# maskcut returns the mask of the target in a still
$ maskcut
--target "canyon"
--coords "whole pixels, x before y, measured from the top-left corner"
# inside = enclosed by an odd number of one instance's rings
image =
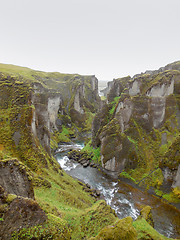
[[[86,156],[103,170],[118,174],[120,180],[124,180],[160,198],[178,208],[180,203],[180,104],[179,100],[180,92],[180,62],[176,62],[156,71],[150,71],[130,77],[115,79],[111,81],[103,92],[105,100],[101,100],[98,91],[98,79],[94,76],[85,76],[74,74],[48,73],[11,65],[0,64],[0,217],[0,239],[171,239],[159,234],[148,222],[148,214],[142,214],[134,222],[130,216],[120,220],[115,212],[104,200],[94,197],[86,190],[85,183],[71,177],[64,171],[54,157],[54,153],[58,148],[58,144],[69,144],[80,139],[85,142],[85,147],[81,150]],[[15,222],[9,220],[10,216],[14,216]],[[15,209],[19,209],[20,215]]]

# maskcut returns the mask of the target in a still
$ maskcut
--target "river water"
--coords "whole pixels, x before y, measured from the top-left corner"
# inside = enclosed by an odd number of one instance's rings
[[[155,226],[154,227],[158,232],[168,237],[177,238],[175,237],[180,237],[180,212],[172,206],[164,203],[160,199],[155,197],[136,188],[122,181],[118,180],[117,176],[113,176],[99,170],[95,168],[88,167],[84,168],[78,163],[69,159],[67,156],[67,152],[71,149],[82,149],[84,145],[79,143],[71,145],[61,145],[57,151],[55,156],[57,160],[61,166],[67,173],[73,177],[77,178],[89,184],[91,187],[100,191],[102,196],[106,201],[116,212],[119,218],[130,216],[135,220],[138,216],[143,205],[148,205],[152,207],[152,212]]]

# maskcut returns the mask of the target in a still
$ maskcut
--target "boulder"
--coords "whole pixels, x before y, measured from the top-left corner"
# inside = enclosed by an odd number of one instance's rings
[[[83,167],[88,167],[89,165],[89,161],[86,161],[83,165]]]

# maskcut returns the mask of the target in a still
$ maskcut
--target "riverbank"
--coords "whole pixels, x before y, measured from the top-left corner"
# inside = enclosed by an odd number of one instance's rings
[[[59,163],[64,170],[70,175],[81,180],[85,183],[98,190],[106,201],[116,212],[119,218],[130,216],[135,220],[139,215],[140,211],[144,206],[148,205],[152,207],[152,211],[153,217],[155,224],[154,228],[159,232],[164,235],[168,237],[179,237],[180,235],[179,228],[180,230],[180,224],[179,220],[180,212],[174,207],[167,204],[163,202],[158,198],[131,185],[127,182],[121,181],[117,177],[109,175],[107,171],[101,171],[102,169],[93,168],[89,166],[85,168],[80,164],[76,161],[70,160],[67,156],[67,152],[57,153],[56,158]],[[82,148],[81,144],[79,147]]]

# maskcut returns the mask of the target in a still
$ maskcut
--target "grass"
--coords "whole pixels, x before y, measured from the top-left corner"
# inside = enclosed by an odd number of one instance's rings
[[[63,170],[61,174],[57,173],[57,174],[53,171],[49,169],[47,172],[48,176],[49,174],[48,180],[51,184],[51,188],[35,188],[35,194],[36,198],[40,204],[41,205],[43,206],[43,203],[50,205],[47,207],[51,209],[52,211],[55,206],[61,213],[62,214],[66,216],[67,212],[72,213],[77,211],[77,209],[84,209],[92,205],[94,201],[87,193],[82,190],[82,186],[78,183],[78,181],[69,176],[64,172],[63,173]],[[52,213],[54,213],[53,210]],[[45,175],[46,177],[46,172]]]
[[[24,67],[8,64],[0,64],[0,72],[6,75],[9,75],[13,77],[20,77],[20,76],[24,78],[23,81],[26,79],[26,80],[33,81],[37,81],[41,79],[41,81],[43,81],[42,79],[45,79],[48,85],[48,79],[50,83],[51,80],[52,81],[51,84],[53,83],[55,84],[60,81],[62,82],[66,82],[67,78],[71,78],[77,75],[73,74],[64,74],[56,72],[46,72],[34,70],[30,69],[31,68]],[[20,83],[21,83],[20,79],[19,82]],[[49,87],[51,86],[47,86]]]
[[[120,97],[115,97],[113,101],[111,103],[112,107],[109,111],[109,114],[112,115],[113,115],[114,112],[119,101]]]
[[[153,227],[148,224],[144,218],[140,218],[142,219],[139,219],[133,222],[133,226],[134,226],[138,234],[138,239],[149,240],[147,239],[160,240],[170,240],[170,239],[172,240],[172,238],[168,238],[162,235],[156,231]]]
[[[60,143],[61,142],[67,142],[65,143],[71,142],[70,135],[73,134],[74,134],[74,130],[72,128],[68,128],[63,125],[62,128],[61,132],[56,134],[57,135],[56,140],[56,142]]]
[[[119,176],[122,177],[132,180],[133,182],[137,184],[138,183],[131,175],[124,171],[122,172],[121,172]]]
[[[91,140],[90,140],[81,151],[84,152],[89,153],[87,154],[92,155],[92,160],[97,163],[101,164],[101,160],[100,147],[96,148],[93,148],[91,144]]]
[[[103,96],[101,96],[101,99],[102,101],[107,100],[107,97]]]
[[[117,220],[114,210],[113,210],[106,204],[104,200],[99,201],[95,202],[94,198],[91,197],[88,193],[83,190],[83,186],[78,183],[78,181],[69,176],[63,171],[56,174],[51,170],[47,170],[48,174],[48,180],[51,184],[51,188],[35,187],[35,196],[36,200],[43,209],[48,215],[48,226],[50,225],[54,226],[54,220],[56,223],[56,228],[60,228],[62,226],[67,235],[70,233],[71,239],[86,239],[89,237],[96,236],[101,229],[107,225],[111,224]],[[46,173],[43,174],[47,177]]]
[[[177,196],[179,195],[177,195],[173,192],[169,192],[171,193],[163,194],[162,197],[163,198],[169,202],[174,203],[179,203],[180,202],[180,198]]]
[[[88,110],[87,108],[86,116],[85,127],[83,131],[85,131],[90,132],[92,127],[92,122],[94,118],[95,114],[93,113],[88,111]]]

